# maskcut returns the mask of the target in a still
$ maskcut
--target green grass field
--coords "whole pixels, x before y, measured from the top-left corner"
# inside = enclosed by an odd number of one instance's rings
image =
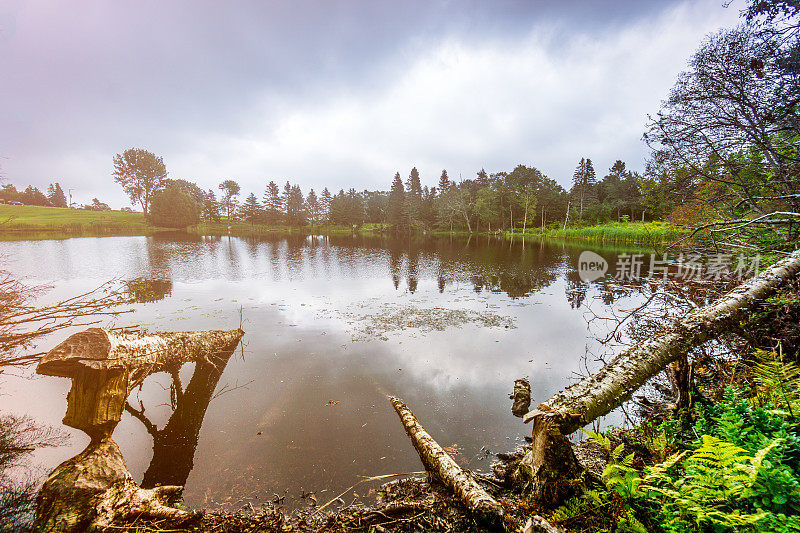
[[[115,211],[94,211],[34,206],[20,206],[0,204],[0,239],[7,240],[19,239],[60,238],[80,236],[144,235],[166,230],[166,228],[158,228],[147,223],[142,213],[127,213]],[[286,226],[270,226],[239,221],[228,222],[224,221],[220,223],[202,223],[187,230],[192,233],[207,235],[228,235],[241,236],[287,234],[310,234],[343,235],[353,233],[352,228],[345,226],[318,225],[293,228]],[[382,229],[381,224],[364,224],[359,228],[358,233],[379,233]]]
[[[20,206],[0,204],[0,235],[12,235],[22,233],[45,233],[59,234],[67,236],[80,235],[133,235],[150,233],[156,229],[147,223],[142,213],[129,213],[113,211],[91,211],[62,208],[31,206]]]
[[[536,228],[526,231],[525,235],[538,236],[612,244],[616,243],[639,244],[656,246],[676,241],[686,234],[686,230],[664,222],[632,222],[624,223],[618,222],[595,226],[579,227],[568,227],[564,230],[560,229],[546,229]],[[518,236],[523,233],[516,232],[510,235]]]
[[[145,235],[164,229],[155,227],[147,223],[142,213],[127,213],[115,211],[93,211],[33,206],[19,206],[0,204],[0,239],[39,238],[62,238],[76,236],[131,235]],[[525,231],[525,236],[563,239],[594,242],[600,244],[635,244],[656,246],[676,240],[685,234],[684,230],[663,222],[629,222],[583,227],[569,227],[565,230],[532,228]],[[312,225],[295,228],[284,226],[269,226],[238,221],[224,222],[218,223],[202,223],[187,230],[192,233],[210,235],[236,235],[240,236],[286,234],[351,234],[353,230],[348,226]],[[387,229],[382,224],[365,224],[359,228],[358,233],[377,234]],[[515,237],[523,235],[520,231],[506,234]],[[446,232],[431,232],[431,234],[450,234]]]

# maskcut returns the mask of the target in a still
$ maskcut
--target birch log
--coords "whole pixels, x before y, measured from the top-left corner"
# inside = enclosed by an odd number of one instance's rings
[[[167,332],[151,333],[89,328],[84,331],[73,335],[47,353],[37,366],[37,373],[50,376],[73,377],[75,370],[79,366],[94,370],[118,368],[145,375],[192,361],[204,361],[214,364],[218,357],[230,356],[243,334],[241,330]],[[130,386],[135,386],[136,378]]]
[[[563,466],[564,456],[554,457],[548,448],[555,442],[565,443],[566,435],[610,412],[632,396],[634,392],[671,363],[706,341],[715,337],[740,320],[760,302],[771,295],[787,281],[800,275],[800,250],[797,250],[739,286],[712,304],[701,308],[668,326],[645,341],[621,353],[594,374],[566,388],[524,416],[525,423],[532,422],[533,446],[523,460],[524,470],[518,471],[519,477],[533,482],[536,494],[541,496],[543,490],[556,479],[556,474]]]
[[[668,365],[704,342],[719,335],[753,309],[756,304],[771,295],[788,280],[800,275],[800,249],[773,265],[758,275],[743,283],[712,304],[701,308],[668,326],[645,341],[630,348],[617,356],[596,373],[568,387],[545,402],[524,417],[526,423],[545,413],[557,413],[562,416],[561,431],[568,434],[617,408],[639,388]]]
[[[399,399],[395,397],[388,397],[401,420],[405,429],[427,470],[437,475],[444,484],[453,491],[466,506],[484,520],[498,525],[502,524],[504,513],[502,506],[475,481],[471,474],[463,470],[427,432],[420,424],[409,408]]]

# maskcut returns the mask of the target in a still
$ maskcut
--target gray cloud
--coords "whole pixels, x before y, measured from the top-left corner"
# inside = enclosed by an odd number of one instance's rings
[[[519,163],[533,164],[565,185],[578,158],[592,156],[600,173],[619,157],[640,168],[644,152],[640,139],[646,112],[653,112],[703,34],[736,20],[735,8],[722,9],[718,0],[688,3],[610,2],[332,2],[320,0],[313,2],[12,2],[0,8],[0,99],[0,164],[9,182],[45,186],[55,179],[74,189],[80,202],[97,195],[118,206],[128,202],[110,178],[112,154],[132,146],[143,146],[163,156],[172,177],[190,178],[209,189],[228,176],[239,180],[245,191],[262,192],[267,179],[296,181],[305,187],[387,188],[393,173],[418,165],[426,182],[434,184],[442,168],[468,177],[483,166],[490,171],[509,169]]]

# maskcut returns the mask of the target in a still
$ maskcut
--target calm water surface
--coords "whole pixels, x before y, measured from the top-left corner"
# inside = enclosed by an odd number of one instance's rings
[[[435,239],[411,242],[359,237],[222,238],[158,235],[146,237],[116,237],[0,242],[4,268],[31,283],[53,286],[41,299],[49,302],[85,291],[112,279],[134,282],[142,302],[112,325],[136,325],[153,330],[236,329],[242,323],[245,334],[243,348],[229,361],[216,387],[216,397],[207,405],[189,406],[202,423],[196,443],[190,434],[165,453],[169,462],[186,465],[185,500],[190,507],[239,508],[248,501],[257,506],[277,495],[287,495],[287,505],[302,505],[300,490],[315,491],[320,504],[365,476],[421,470],[421,464],[385,394],[403,397],[434,438],[453,449],[459,462],[473,469],[489,469],[486,453],[513,450],[530,429],[511,415],[509,395],[515,378],[527,376],[532,384],[534,405],[555,393],[584,369],[586,352],[597,349],[595,323],[587,324],[587,302],[595,310],[632,308],[641,298],[638,288],[604,282],[580,283],[575,268],[581,247],[553,243],[476,239]],[[60,427],[70,383],[64,378],[30,377],[27,370],[0,377],[1,410],[28,414],[41,422]],[[137,482],[149,471],[151,481],[169,477],[153,458],[153,441],[141,421],[125,413],[114,435]],[[150,376],[130,401],[161,429],[173,413],[169,391],[170,377],[163,373]],[[36,453],[36,462],[44,472],[84,449],[89,437],[70,428],[68,445]],[[67,331],[47,340],[40,348],[49,349],[75,331]],[[190,363],[181,372],[184,385],[190,382],[194,368]],[[614,250],[596,250],[612,264],[617,260]]]

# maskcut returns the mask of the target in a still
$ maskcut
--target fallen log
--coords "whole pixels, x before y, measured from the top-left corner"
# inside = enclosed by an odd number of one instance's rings
[[[243,334],[242,330],[202,331],[149,333],[140,331],[112,330],[100,328],[89,328],[84,331],[73,335],[47,353],[38,364],[36,372],[45,375],[65,377],[73,377],[76,368],[81,367],[97,370],[106,369],[125,369],[136,375],[145,375],[189,362],[202,360],[214,365],[216,357],[232,352]]]
[[[409,408],[399,399],[395,397],[388,397],[401,420],[405,429],[427,470],[437,476],[446,486],[452,490],[465,505],[481,519],[491,524],[502,525],[504,514],[502,506],[477,483],[471,474],[463,470],[431,436],[425,431]]]
[[[569,452],[553,454],[552,446],[562,449],[567,442],[565,436],[617,408],[645,383],[673,362],[684,356],[694,348],[722,333],[746,315],[759,302],[771,295],[786,282],[800,274],[800,249],[779,261],[756,276],[743,283],[710,305],[698,309],[681,319],[675,321],[645,341],[634,346],[618,355],[594,374],[566,388],[524,416],[524,423],[532,422],[533,447],[522,461],[519,477],[533,483],[535,495],[540,497],[545,488],[565,472],[565,461],[572,463]]]

